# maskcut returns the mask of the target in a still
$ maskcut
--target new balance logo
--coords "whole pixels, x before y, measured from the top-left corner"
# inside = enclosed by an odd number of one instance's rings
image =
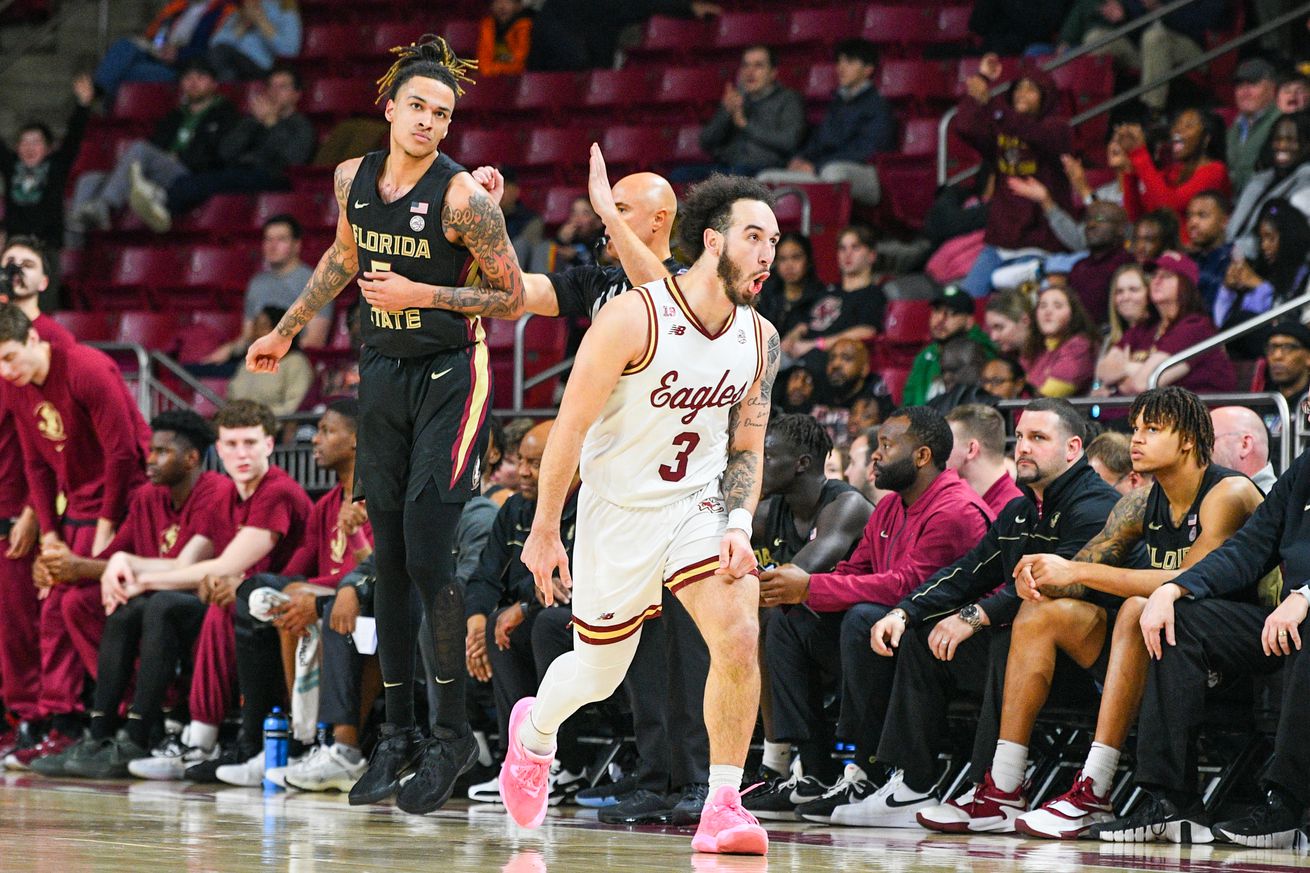
[[[670,326],[668,333],[672,335],[676,335],[681,336],[685,334],[687,329],[685,325],[678,324]]]
[[[608,621],[613,619],[615,614],[612,612],[607,612],[600,615],[597,620],[600,621]]]

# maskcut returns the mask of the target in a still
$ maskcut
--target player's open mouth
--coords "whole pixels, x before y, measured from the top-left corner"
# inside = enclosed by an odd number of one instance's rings
[[[752,280],[751,287],[752,293],[757,295],[761,293],[764,282],[767,280],[770,274],[767,271],[759,274]]]

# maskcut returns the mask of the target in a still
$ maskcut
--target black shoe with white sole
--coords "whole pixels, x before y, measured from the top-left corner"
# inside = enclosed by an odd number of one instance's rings
[[[1127,816],[1093,826],[1087,833],[1088,839],[1098,839],[1105,842],[1143,843],[1148,842],[1168,842],[1180,844],[1198,844],[1211,843],[1214,837],[1207,823],[1208,818],[1199,800],[1182,806],[1162,794],[1148,794],[1147,798],[1136,811]]]
[[[1213,829],[1226,840],[1239,845],[1256,848],[1292,848],[1301,834],[1300,827],[1302,811],[1291,807],[1279,791],[1272,790],[1267,793],[1264,803],[1255,807],[1242,817],[1216,824]]]

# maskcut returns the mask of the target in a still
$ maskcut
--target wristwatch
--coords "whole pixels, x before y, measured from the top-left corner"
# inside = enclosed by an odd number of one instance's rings
[[[902,621],[902,623],[908,626],[908,616],[904,609],[898,607],[893,609],[887,613],[887,617],[896,616]]]
[[[983,625],[983,613],[980,607],[976,604],[971,604],[961,609],[958,616],[975,631],[979,630]]]

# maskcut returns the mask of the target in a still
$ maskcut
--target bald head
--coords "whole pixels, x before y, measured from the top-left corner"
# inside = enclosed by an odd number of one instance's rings
[[[1214,409],[1210,412],[1215,434],[1215,441],[1211,462],[1237,471],[1252,477],[1269,463],[1268,433],[1263,421],[1254,411],[1246,407],[1228,406]]]
[[[677,209],[676,195],[667,180],[654,173],[642,172],[625,176],[613,186],[612,195],[625,221],[641,240],[663,259],[670,257],[669,246],[670,236]],[[611,257],[616,256],[611,246],[609,252]]]
[[[519,445],[518,473],[519,477],[519,492],[526,500],[535,500],[538,492],[538,482],[541,459],[544,453],[549,433],[555,423],[552,419],[536,425],[524,435]]]

